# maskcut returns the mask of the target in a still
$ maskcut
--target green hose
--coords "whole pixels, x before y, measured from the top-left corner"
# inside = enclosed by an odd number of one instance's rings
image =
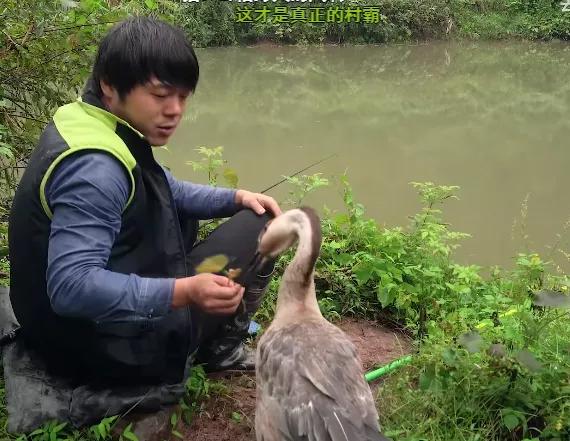
[[[365,374],[365,379],[368,383],[374,380],[395,370],[400,367],[410,363],[412,361],[412,357],[413,356],[409,355],[396,360],[395,360],[388,364],[377,369],[371,371]]]

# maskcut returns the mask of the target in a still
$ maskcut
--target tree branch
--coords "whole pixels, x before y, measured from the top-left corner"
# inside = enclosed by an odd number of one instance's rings
[[[53,28],[44,29],[42,35],[34,35],[30,40],[41,38],[46,34],[52,32],[74,29],[85,27],[95,26],[109,24],[114,24],[119,22],[115,20],[113,21],[109,21],[94,23],[89,23],[78,25],[64,27],[58,28],[57,27]],[[27,34],[23,34],[14,38],[20,39]]]
[[[21,103],[26,105],[30,105],[31,103],[25,100],[7,95],[1,94],[0,95],[0,99],[6,99],[14,103]]]
[[[30,37],[33,30],[34,30],[35,24],[32,20],[20,44],[24,47]]]
[[[2,32],[8,39],[11,44],[7,45],[8,49],[11,47],[17,50],[19,45],[6,31],[2,30]]]
[[[38,122],[45,124],[48,124],[48,121],[42,120],[36,118],[30,117],[16,113],[8,112],[3,112],[4,114],[9,116],[12,117],[21,118]]]

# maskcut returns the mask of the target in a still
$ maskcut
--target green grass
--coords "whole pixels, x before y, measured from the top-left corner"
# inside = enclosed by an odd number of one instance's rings
[[[4,286],[5,287],[9,286],[10,265],[8,260],[7,257],[5,257],[0,259],[0,286]]]

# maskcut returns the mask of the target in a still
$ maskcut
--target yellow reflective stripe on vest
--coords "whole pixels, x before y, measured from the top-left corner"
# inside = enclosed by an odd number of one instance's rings
[[[135,186],[134,178],[132,171],[136,165],[136,161],[124,142],[115,132],[117,122],[126,123],[109,112],[78,100],[79,101],[59,107],[53,118],[56,128],[69,147],[60,154],[50,165],[43,177],[40,186],[40,198],[42,206],[47,216],[51,219],[53,215],[45,196],[45,187],[50,176],[57,165],[68,156],[79,151],[90,150],[98,150],[108,152],[117,159],[126,169],[131,182],[131,191],[125,209],[129,206],[134,196]]]

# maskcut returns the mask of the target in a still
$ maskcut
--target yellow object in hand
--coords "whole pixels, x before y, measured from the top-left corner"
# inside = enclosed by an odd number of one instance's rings
[[[202,273],[217,273],[223,270],[229,261],[228,257],[222,254],[218,254],[204,259],[195,269],[197,274]]]

